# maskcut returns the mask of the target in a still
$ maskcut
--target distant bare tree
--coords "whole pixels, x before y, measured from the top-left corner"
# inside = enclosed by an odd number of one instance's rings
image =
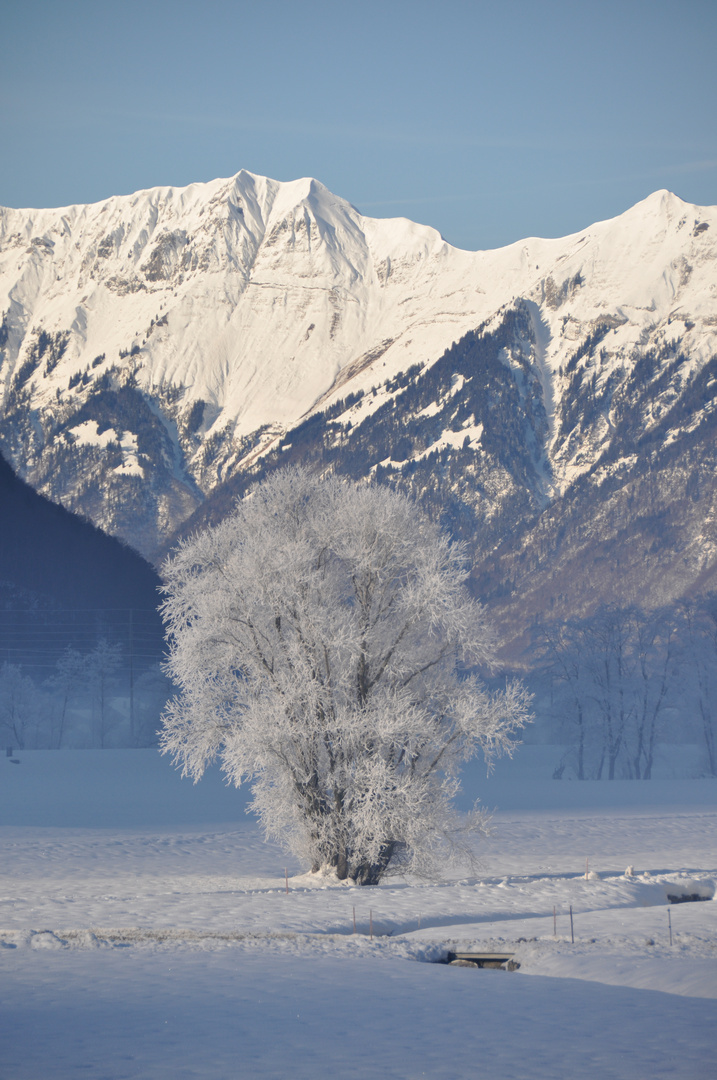
[[[621,771],[634,778],[650,779],[653,770],[656,746],[674,680],[675,656],[678,626],[674,611],[647,613],[635,607],[622,608],[616,605],[604,605],[586,619],[540,625],[534,636],[538,663],[558,691],[552,708],[567,720],[573,765],[578,779],[616,778]]]
[[[604,605],[599,608],[591,618],[584,623],[581,644],[586,660],[590,683],[590,693],[596,705],[602,733],[602,752],[596,778],[601,779],[606,762],[608,779],[615,779],[617,762],[624,747],[629,723],[634,711],[634,703],[631,692],[635,663],[632,638],[636,615],[634,609],[624,609],[611,605]]]
[[[661,719],[667,704],[672,680],[677,632],[677,622],[674,611],[662,610],[651,614],[643,613],[635,620],[634,633],[635,669],[635,701],[634,720],[635,740],[631,762],[635,778],[651,779],[657,738],[661,729]]]
[[[52,735],[52,741],[55,748],[60,748],[65,734],[70,706],[72,702],[80,692],[86,680],[86,659],[75,649],[68,646],[55,664],[55,671],[46,684],[57,696],[57,726]]]
[[[568,722],[574,730],[576,757],[576,775],[579,780],[586,779],[586,759],[587,719],[585,715],[585,666],[582,650],[575,646],[580,632],[579,625],[573,622],[559,624],[553,623],[542,625],[535,631],[535,644],[546,667],[546,672],[551,681],[563,689],[566,701]]]
[[[110,708],[109,693],[116,683],[116,677],[121,664],[121,645],[111,645],[105,638],[100,638],[96,646],[85,658],[87,684],[91,689],[93,701],[93,745],[104,748],[107,735],[113,721]]]
[[[686,664],[690,673],[695,696],[710,775],[717,776],[717,594],[711,593],[705,596],[683,603],[682,610],[685,626]]]
[[[41,719],[43,701],[41,696],[30,677],[23,674],[20,665],[5,662],[0,669],[0,730],[4,733],[6,740],[21,749],[26,748],[32,741],[36,741],[37,729]],[[31,736],[35,728],[35,740]]]

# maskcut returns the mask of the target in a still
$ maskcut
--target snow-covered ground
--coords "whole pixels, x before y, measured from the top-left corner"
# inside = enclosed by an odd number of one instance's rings
[[[0,1076],[2,1080],[158,1078],[305,1077],[561,1078],[566,1077],[700,1077],[712,1074],[717,1046],[717,902],[668,904],[667,895],[714,895],[717,884],[717,782],[708,780],[578,783],[550,780],[556,748],[525,746],[488,781],[476,767],[465,776],[465,803],[477,795],[496,810],[494,837],[480,848],[480,871],[451,867],[442,882],[390,880],[380,887],[359,889],[310,879],[276,847],[263,842],[254,821],[243,813],[248,798],[211,773],[194,787],[153,751],[38,751],[19,754],[20,764],[0,758]],[[518,972],[468,969],[432,963],[453,950],[513,951]]]

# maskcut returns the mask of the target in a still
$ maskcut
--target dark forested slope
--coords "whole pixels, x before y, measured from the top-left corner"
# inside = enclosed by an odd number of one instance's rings
[[[90,524],[41,496],[17,477],[7,462],[0,455],[0,603],[4,608],[34,605],[92,609],[157,609],[159,578],[154,568],[133,550]]]

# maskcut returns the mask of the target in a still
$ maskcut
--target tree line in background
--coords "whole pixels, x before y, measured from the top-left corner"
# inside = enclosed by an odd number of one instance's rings
[[[634,606],[603,605],[585,619],[537,623],[533,630],[531,683],[536,692],[536,711],[548,730],[543,732],[568,748],[554,776],[581,779],[651,779],[660,744],[696,743],[702,747],[701,773],[717,777],[717,594],[711,594],[648,612]]]
[[[633,606],[604,605],[583,619],[538,622],[534,627],[526,683],[535,695],[532,740],[556,743],[566,748],[554,774],[565,779],[651,779],[664,747],[690,743],[700,747],[700,762],[693,767],[700,775],[717,776],[717,594],[713,593],[650,612]],[[134,638],[111,621],[83,623],[83,634],[76,634],[64,621],[58,629],[49,613],[34,614],[32,642],[16,621],[0,641],[0,747],[34,749],[156,746],[161,713],[175,689],[162,669],[159,644],[144,631],[136,614]],[[8,640],[21,644],[20,648],[7,647]]]
[[[129,688],[129,673],[123,659],[121,646],[101,639],[91,651],[83,654],[69,646],[57,662],[54,671],[46,680],[39,681],[25,673],[21,665],[9,662],[0,664],[0,738],[4,746],[23,749],[98,748],[148,746],[156,745],[159,716],[171,692],[171,685],[157,664],[140,674]]]

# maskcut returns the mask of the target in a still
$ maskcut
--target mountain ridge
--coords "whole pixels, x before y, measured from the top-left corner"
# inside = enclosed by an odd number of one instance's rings
[[[717,207],[695,207],[662,189],[618,216],[559,239],[530,238],[490,251],[469,252],[451,247],[435,230],[404,219],[369,219],[311,177],[284,183],[243,171],[232,178],[180,188],[157,188],[84,206],[34,211],[0,210],[0,447],[22,477],[34,487],[159,561],[187,521],[213,517],[212,499],[295,457],[299,442],[317,465],[359,474],[346,456],[355,453],[364,475],[405,486],[430,501],[458,532],[472,529],[477,548],[517,550],[549,509],[604,479],[637,475],[647,434],[662,438],[664,452],[708,437],[703,423],[712,413],[710,366],[717,352]],[[711,533],[701,541],[703,553],[712,552]],[[702,459],[679,467],[692,475]],[[308,430],[319,440],[309,450]]]

